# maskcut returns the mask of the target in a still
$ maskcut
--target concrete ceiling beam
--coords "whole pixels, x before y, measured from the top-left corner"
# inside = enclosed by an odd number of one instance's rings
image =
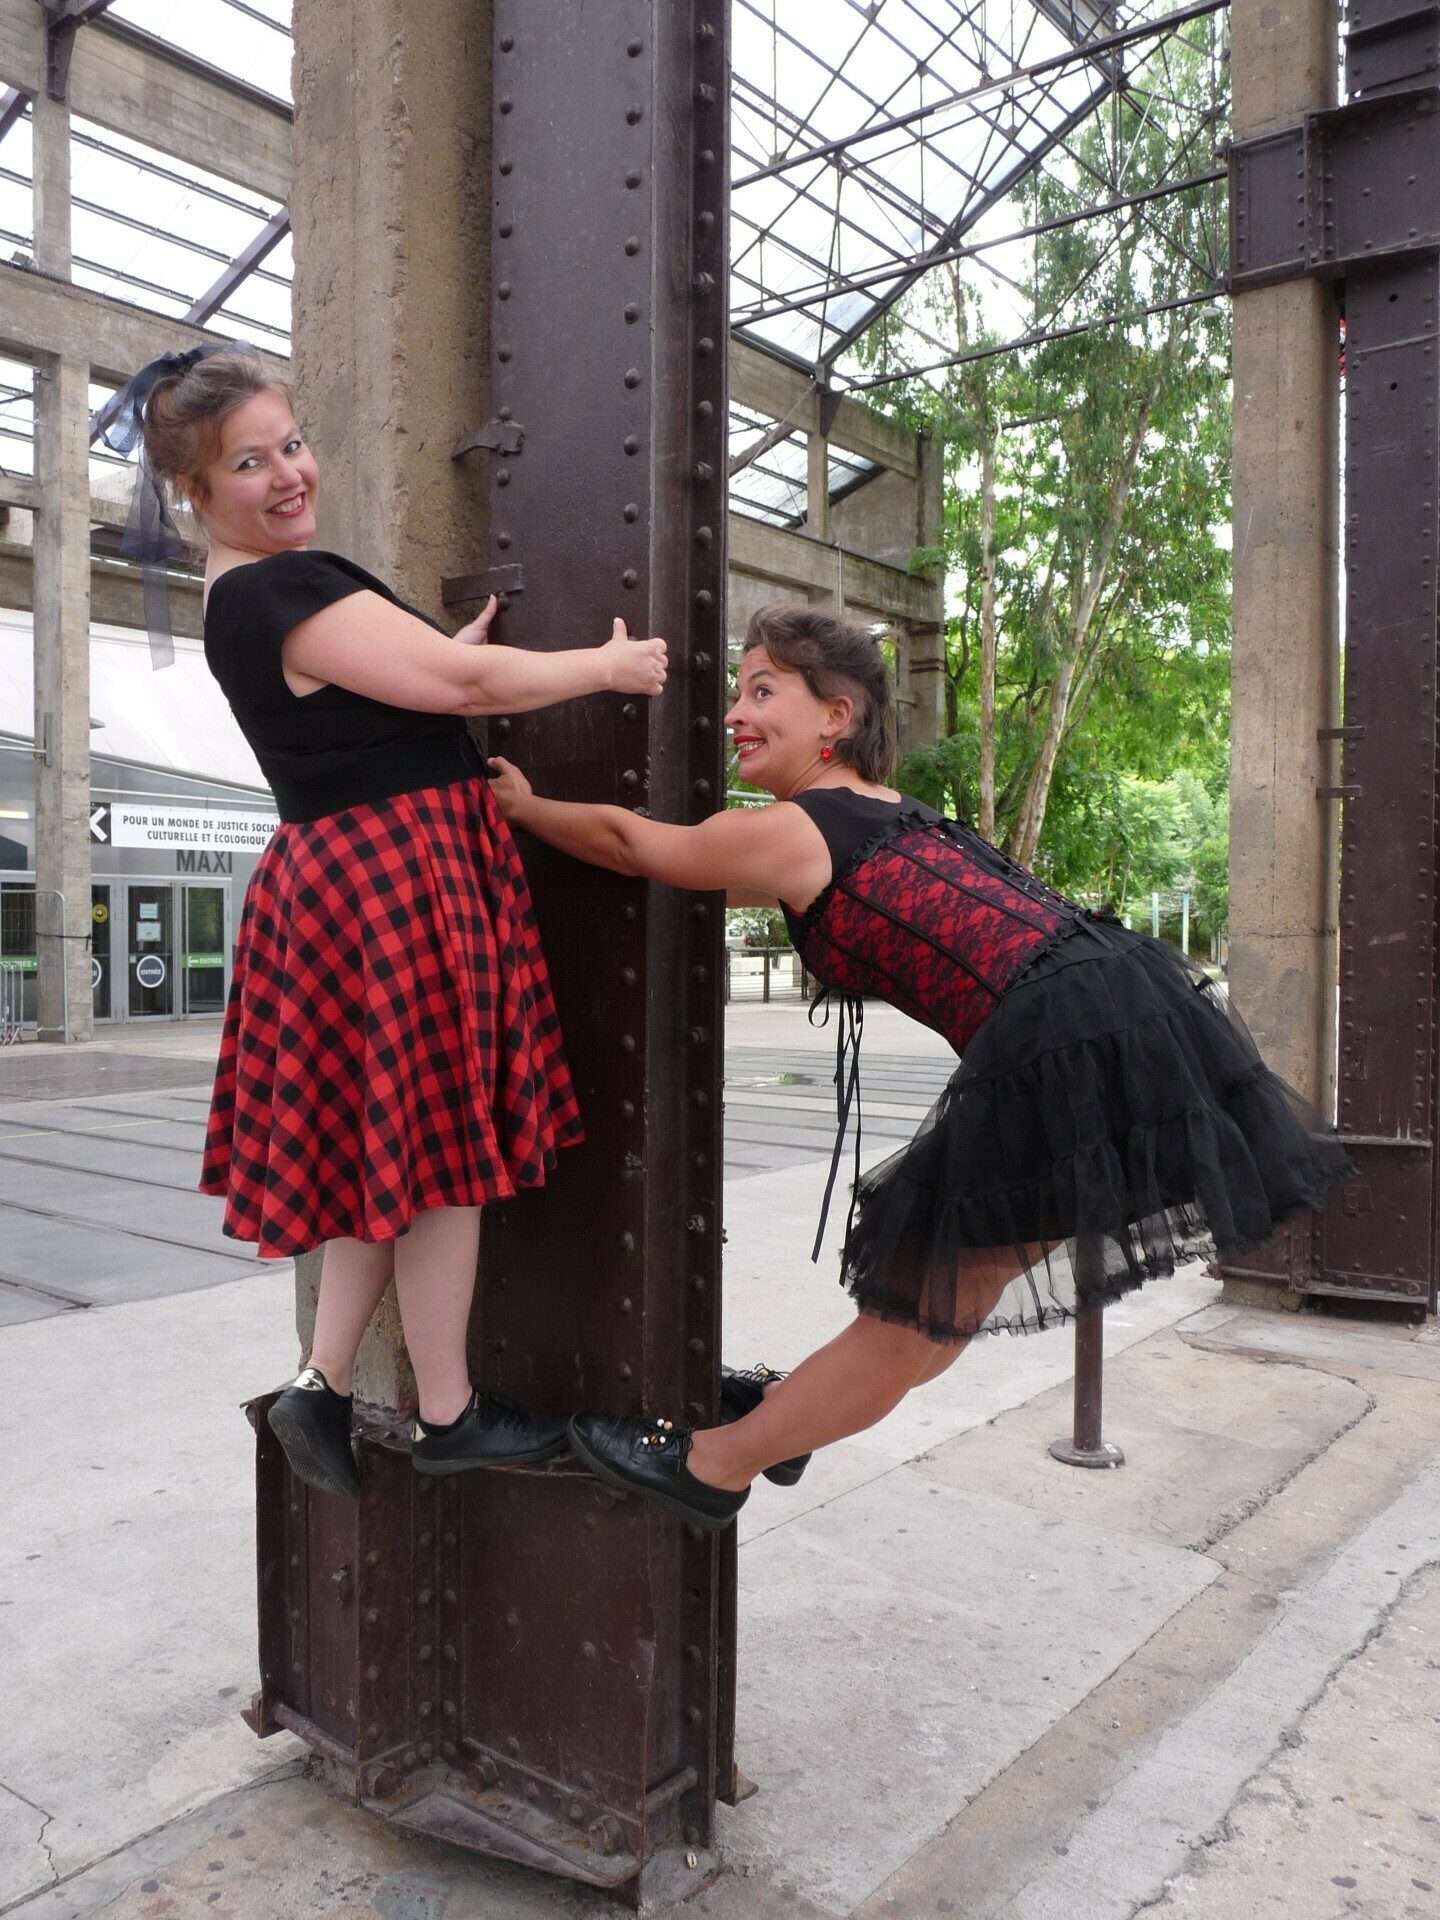
[[[804,372],[759,350],[740,337],[731,336],[730,394],[732,402],[776,420],[791,420],[796,431],[803,434],[820,432],[819,395],[810,391],[813,383]],[[919,477],[920,464],[916,435],[851,398],[842,397],[827,436],[832,446],[913,478]]]
[[[938,592],[934,581],[732,511],[728,531],[730,569],[794,590],[833,594],[838,583],[847,609],[872,611],[884,619],[930,624],[937,619]]]
[[[292,113],[288,107],[164,48],[117,22],[98,21],[77,34],[68,81],[68,100],[74,114],[280,202],[288,202],[291,176]],[[0,86],[14,88],[32,98],[44,91],[46,68],[45,15],[33,0],[0,0]]]
[[[227,336],[166,317],[28,269],[0,263],[0,352],[27,362],[62,354],[87,358],[96,382],[120,384],[142,365],[166,352],[214,342]],[[282,378],[290,377],[289,361],[263,353],[263,361]]]

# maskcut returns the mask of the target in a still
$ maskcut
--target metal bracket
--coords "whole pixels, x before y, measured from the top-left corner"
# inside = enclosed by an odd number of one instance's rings
[[[75,38],[79,28],[96,18],[112,4],[112,0],[40,0],[47,18],[46,31],[47,58],[46,67],[46,90],[48,99],[63,104],[67,98],[69,73]]]
[[[452,450],[451,459],[458,460],[473,450],[484,449],[512,457],[519,454],[523,449],[525,434],[524,426],[516,422],[492,418],[489,422],[465,435]]]
[[[523,569],[520,564],[510,564],[467,575],[444,578],[441,583],[442,604],[448,607],[466,602],[487,600],[492,594],[499,597],[503,607],[507,599],[524,592]]]
[[[1307,114],[1300,125],[1255,140],[1231,144],[1228,153],[1231,207],[1229,289],[1235,293],[1309,276],[1331,279],[1394,264],[1398,258],[1440,251],[1440,86],[1426,85],[1362,100],[1339,108]]]

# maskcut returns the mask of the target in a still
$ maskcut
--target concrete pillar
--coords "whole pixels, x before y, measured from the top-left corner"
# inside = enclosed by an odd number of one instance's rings
[[[905,650],[909,661],[909,688],[914,703],[908,710],[908,746],[930,745],[946,737],[946,646],[943,566],[936,562],[924,575],[932,589],[933,609],[930,621],[909,625]],[[918,435],[919,471],[916,486],[916,547],[927,551],[937,549],[944,535],[944,445],[931,435]]]
[[[1301,280],[1236,296],[1233,305],[1234,424],[1234,575],[1232,685],[1230,986],[1269,1063],[1327,1114],[1334,1098],[1337,862],[1337,808],[1316,798],[1316,787],[1332,783],[1331,752],[1317,741],[1317,729],[1335,724],[1338,702],[1338,318],[1332,291],[1317,281]],[[1236,0],[1232,13],[1235,138],[1246,139],[1297,124],[1306,110],[1331,106],[1336,100],[1337,20],[1334,0]]]
[[[35,262],[41,272],[66,280],[71,278],[70,117],[68,103],[52,101],[42,90],[32,98],[32,182]]]
[[[462,434],[488,418],[488,364],[491,3],[477,0],[298,0],[294,10],[294,361],[301,408],[321,465],[321,541],[374,570],[417,606],[438,612],[440,578],[484,567],[488,561],[484,453],[453,464],[449,453]]]
[[[828,439],[818,431],[807,434],[807,496],[806,531],[817,540],[829,541],[831,537],[831,507],[829,485],[829,460]]]
[[[454,464],[449,453],[464,432],[488,419],[490,76],[493,12],[488,0],[296,0],[294,11],[294,357],[299,409],[321,466],[320,542],[375,571],[415,606],[438,615],[440,579],[485,567],[488,541],[485,453]],[[396,1406],[414,1397],[392,1289],[361,1346],[355,1391],[372,1404]],[[297,1324],[304,1351],[312,1338],[320,1258],[312,1254],[297,1261]]]
[[[35,463],[39,502],[35,517],[33,577],[36,742],[43,754],[36,762],[36,856],[39,1023],[43,1039],[84,1041],[92,1038],[92,1002],[88,948],[91,898],[89,822],[90,782],[89,718],[90,538],[88,466],[88,363],[81,359],[49,357],[35,367]],[[58,894],[64,897],[66,939],[62,940]]]

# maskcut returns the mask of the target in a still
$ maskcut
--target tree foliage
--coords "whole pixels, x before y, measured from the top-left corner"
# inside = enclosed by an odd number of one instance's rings
[[[956,609],[949,621],[947,738],[908,756],[901,777],[909,789],[967,814],[988,835],[1072,890],[1118,898],[1192,876],[1212,926],[1224,913],[1224,795],[1228,738],[1229,514],[1229,350],[1227,314],[1212,304],[1171,305],[1216,282],[1224,215],[1210,186],[1071,225],[1052,224],[1104,196],[1124,154],[1127,190],[1210,164],[1212,152],[1176,153],[1184,90],[1204,91],[1206,52],[1179,44],[1166,66],[1174,113],[1139,89],[1079,137],[1075,159],[1037,175],[1029,213],[1051,229],[1034,240],[1026,292],[1037,327],[1050,316],[1108,321],[1007,354],[987,354],[995,337],[960,270],[932,274],[872,335],[864,351],[874,365],[907,333],[976,357],[889,391],[892,409],[943,442],[947,485],[942,557]]]

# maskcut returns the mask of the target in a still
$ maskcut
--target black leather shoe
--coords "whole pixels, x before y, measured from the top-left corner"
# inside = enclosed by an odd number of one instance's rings
[[[319,1369],[306,1367],[272,1404],[267,1415],[269,1426],[279,1440],[294,1474],[310,1487],[323,1492],[358,1500],[362,1489],[351,1440],[352,1397],[337,1395]]]
[[[749,1369],[735,1370],[722,1366],[720,1403],[722,1425],[743,1417],[760,1405],[767,1385],[784,1379],[786,1375],[761,1364]],[[763,1476],[780,1486],[790,1487],[798,1482],[813,1455],[807,1453],[765,1468]]]
[[[659,1417],[615,1416],[589,1412],[576,1414],[569,1423],[570,1447],[601,1481],[620,1490],[636,1493],[678,1514],[692,1525],[716,1531],[730,1524],[748,1497],[749,1489],[737,1492],[714,1487],[694,1477],[685,1464],[691,1446],[691,1430]]]
[[[438,1433],[430,1431],[416,1415],[412,1432],[412,1463],[416,1471],[429,1475],[447,1475],[482,1466],[515,1466],[544,1462],[562,1451],[566,1443],[566,1417],[535,1414],[500,1392],[476,1392],[467,1411],[454,1426]]]

